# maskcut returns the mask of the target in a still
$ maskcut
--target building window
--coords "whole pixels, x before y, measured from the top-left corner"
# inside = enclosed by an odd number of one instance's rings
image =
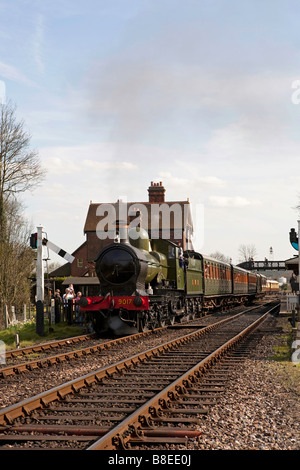
[[[83,267],[83,259],[79,258],[77,260],[77,267]]]

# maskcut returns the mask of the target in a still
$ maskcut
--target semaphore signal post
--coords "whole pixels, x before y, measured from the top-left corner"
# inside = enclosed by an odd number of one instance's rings
[[[37,250],[36,273],[36,295],[37,299],[36,304],[36,333],[40,336],[44,336],[44,279],[43,246],[46,246],[63,258],[70,262],[72,262],[75,258],[64,250],[45,238],[43,238],[43,227],[39,226],[36,233],[31,234],[30,241],[30,245],[32,248]]]

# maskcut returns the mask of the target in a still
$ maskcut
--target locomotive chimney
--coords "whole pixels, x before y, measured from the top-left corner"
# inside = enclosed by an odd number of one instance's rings
[[[164,203],[165,201],[165,189],[161,182],[159,183],[155,183],[151,182],[151,186],[148,188],[149,198],[149,203]]]
[[[128,225],[126,221],[122,220],[116,220],[116,225],[117,239],[115,239],[115,242],[124,243],[129,243],[128,238]]]

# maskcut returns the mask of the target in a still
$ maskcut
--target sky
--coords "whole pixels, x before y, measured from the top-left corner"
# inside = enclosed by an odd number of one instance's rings
[[[166,200],[179,201],[189,198],[196,226],[193,241],[195,249],[207,255],[218,251],[238,262],[240,244],[255,245],[258,259],[270,258],[270,246],[275,260],[287,259],[298,253],[290,245],[289,232],[300,217],[294,207],[300,203],[300,3],[295,0],[119,0],[0,0],[0,102],[12,101],[17,107],[17,114],[31,135],[31,146],[38,151],[42,166],[48,171],[45,179],[33,192],[21,194],[25,215],[33,227],[43,226],[49,240],[71,254],[85,239],[83,229],[90,202],[111,203],[124,196],[129,201],[147,201],[149,183],[161,181],[166,189]],[[57,261],[57,255],[50,253],[51,261]]]

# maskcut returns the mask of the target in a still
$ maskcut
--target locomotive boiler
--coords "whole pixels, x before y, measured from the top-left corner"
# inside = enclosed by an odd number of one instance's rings
[[[81,310],[89,313],[89,318],[93,324],[93,328],[98,332],[110,330],[117,334],[126,334],[163,324],[162,319],[162,313],[154,315],[151,319],[153,307],[149,301],[149,295],[153,299],[153,286],[160,284],[167,279],[168,268],[166,256],[156,251],[152,252],[149,238],[147,232],[139,227],[128,230],[126,226],[120,228],[120,238],[100,251],[95,261],[95,270],[100,282],[100,294],[96,297],[82,298],[79,303]]]
[[[217,308],[224,309],[236,304],[250,302],[264,294],[263,290],[266,280],[263,276],[249,272],[238,267],[211,258],[194,251],[185,251],[182,258],[182,250],[178,245],[168,240],[160,239],[149,240],[148,233],[141,227],[128,228],[125,224],[119,223],[119,238],[100,251],[95,261],[95,269],[100,282],[99,296],[82,298],[79,302],[80,308],[86,315],[86,319],[97,333],[110,331],[117,335],[128,334],[174,323],[185,318],[199,316]]]

